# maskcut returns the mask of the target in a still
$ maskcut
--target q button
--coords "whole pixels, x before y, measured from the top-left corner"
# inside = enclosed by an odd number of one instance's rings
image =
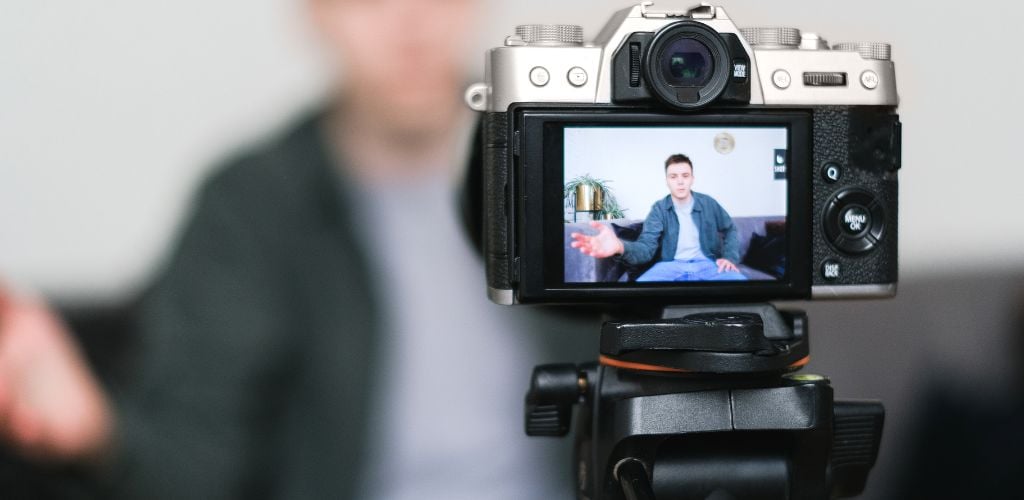
[[[841,167],[838,163],[832,162],[828,162],[823,165],[821,173],[825,181],[831,183],[838,182],[842,178],[843,172]]]

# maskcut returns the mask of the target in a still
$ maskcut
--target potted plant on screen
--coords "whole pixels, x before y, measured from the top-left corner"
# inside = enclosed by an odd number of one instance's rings
[[[619,205],[608,185],[611,181],[595,178],[586,173],[569,181],[565,184],[563,193],[566,206],[573,213],[573,222],[577,222],[602,219],[615,219],[624,217],[624,211]]]

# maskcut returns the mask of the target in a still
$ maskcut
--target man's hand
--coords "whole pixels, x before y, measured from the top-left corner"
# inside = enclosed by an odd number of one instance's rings
[[[727,271],[734,271],[738,272],[739,270],[735,264],[729,260],[724,258],[721,258],[716,260],[718,271],[720,273]]]
[[[572,240],[571,247],[579,249],[581,253],[592,256],[596,258],[604,258],[624,253],[624,245],[614,233],[610,227],[595,221],[591,221],[590,226],[598,230],[597,234],[593,236],[589,236],[581,233],[571,233]]]
[[[44,303],[15,296],[0,287],[0,438],[30,458],[41,460],[91,460],[101,458],[110,447],[114,417],[107,398],[66,328]]]

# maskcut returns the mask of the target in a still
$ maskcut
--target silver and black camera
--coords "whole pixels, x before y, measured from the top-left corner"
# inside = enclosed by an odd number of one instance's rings
[[[486,56],[485,82],[470,86],[465,96],[470,107],[483,113],[484,243],[490,299],[499,303],[714,303],[838,297],[881,297],[894,295],[897,281],[897,175],[901,161],[901,127],[896,110],[898,98],[888,43],[837,43],[791,28],[738,28],[721,7],[673,8],[649,1],[617,12],[592,42],[584,42],[581,27],[569,25],[524,25]]]

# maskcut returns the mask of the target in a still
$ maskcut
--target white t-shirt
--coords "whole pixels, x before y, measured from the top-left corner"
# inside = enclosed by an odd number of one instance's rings
[[[699,230],[693,221],[692,214],[694,203],[694,197],[691,195],[686,202],[680,203],[673,199],[674,208],[679,224],[679,236],[675,255],[673,259],[686,261],[693,260],[707,260],[700,247],[700,237]]]
[[[370,439],[369,471],[361,482],[359,499],[417,500],[434,498],[452,500],[559,498],[565,496],[558,478],[571,474],[570,464],[553,471],[544,455],[552,448],[523,434],[523,399],[537,351],[523,332],[522,310],[493,304],[487,299],[482,260],[469,243],[457,215],[455,189],[445,176],[426,176],[384,184],[358,186],[354,197],[356,217],[370,263],[385,295],[380,298],[386,313],[379,384],[372,403],[374,419]]]

